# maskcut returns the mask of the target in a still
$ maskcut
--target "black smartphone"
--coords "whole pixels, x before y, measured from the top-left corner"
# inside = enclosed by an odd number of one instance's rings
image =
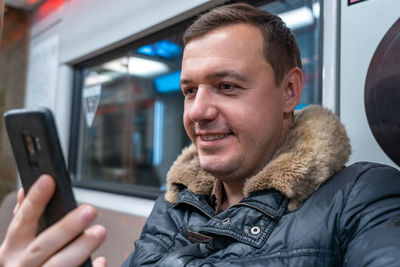
[[[34,109],[17,109],[8,111],[4,115],[5,124],[20,177],[22,185],[26,194],[39,176],[43,174],[48,174],[52,176],[55,181],[56,185],[55,193],[48,204],[40,220],[40,232],[60,219],[67,213],[76,207],[76,202],[73,194],[71,182],[64,159],[58,136],[55,122],[51,111],[46,108],[36,108]],[[89,258],[83,266],[87,267],[92,265]]]

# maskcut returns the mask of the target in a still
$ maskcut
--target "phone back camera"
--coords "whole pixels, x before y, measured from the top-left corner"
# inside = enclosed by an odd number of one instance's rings
[[[25,133],[24,132],[23,137],[24,141],[26,150],[30,164],[33,169],[37,169],[39,167],[38,160],[38,152],[41,150],[40,141],[38,137]]]

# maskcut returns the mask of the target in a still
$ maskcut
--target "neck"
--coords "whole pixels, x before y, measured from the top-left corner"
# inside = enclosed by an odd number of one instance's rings
[[[244,198],[243,190],[244,182],[246,181],[230,181],[229,182],[223,181],[224,189],[224,193],[222,202],[221,206],[223,210],[225,210],[238,203]]]

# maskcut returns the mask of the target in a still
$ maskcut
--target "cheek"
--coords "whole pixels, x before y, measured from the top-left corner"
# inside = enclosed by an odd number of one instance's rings
[[[264,139],[267,135],[274,134],[271,132],[279,131],[280,126],[279,123],[281,121],[279,104],[266,101],[263,103],[255,103],[258,101],[255,101],[251,104],[249,104],[240,108],[236,105],[235,112],[230,113],[230,117],[228,120],[233,130],[240,140],[241,143],[244,143],[248,146],[257,146],[257,143]]]
[[[227,120],[232,123],[232,126],[235,126],[240,129],[244,129],[256,127],[264,118],[265,120],[265,114],[266,104],[262,103],[261,105],[257,103],[257,99],[253,101],[245,101],[234,103],[228,106],[225,110],[229,110],[230,111],[225,113],[225,117],[228,118]]]
[[[190,120],[189,120],[187,115],[185,111],[184,110],[183,117],[183,124],[186,132],[189,137],[192,138],[192,136],[191,125],[192,125]]]

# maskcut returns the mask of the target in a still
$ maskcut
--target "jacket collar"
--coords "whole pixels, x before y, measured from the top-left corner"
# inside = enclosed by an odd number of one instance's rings
[[[292,125],[284,141],[271,160],[260,172],[247,180],[243,189],[245,197],[257,191],[269,189],[276,189],[289,199],[288,210],[297,210],[302,204],[317,188],[334,174],[341,170],[348,159],[351,152],[349,140],[344,127],[333,113],[319,106],[311,105],[304,109],[295,112]],[[182,186],[186,187],[195,194],[202,195],[210,195],[214,184],[215,177],[201,169],[196,149],[193,144],[184,149],[172,166],[167,175],[167,191],[165,195],[166,201],[175,202]]]

